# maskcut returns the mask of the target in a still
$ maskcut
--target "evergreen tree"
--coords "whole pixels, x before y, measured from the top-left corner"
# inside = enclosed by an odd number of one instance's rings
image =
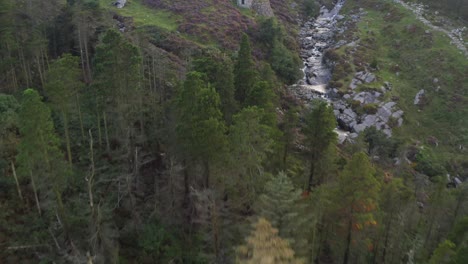
[[[109,131],[115,131],[115,139],[124,140],[124,146],[128,146],[128,140],[135,136],[134,125],[140,118],[144,94],[140,86],[141,74],[141,67],[142,59],[138,48],[122,37],[120,33],[114,30],[108,30],[103,36],[100,43],[96,48],[96,53],[94,59],[94,85],[96,89],[96,103],[98,122],[98,129],[100,132],[101,118],[104,123],[104,133],[107,149],[110,150],[109,135]],[[108,129],[111,124],[107,121],[114,121],[113,129]],[[111,120],[107,119],[110,114]]]
[[[43,213],[38,194],[38,189],[42,189],[42,195],[44,199],[49,195],[47,194],[51,189],[55,195],[58,210],[58,214],[63,224],[66,238],[68,235],[68,228],[62,196],[62,193],[66,185],[69,172],[64,164],[63,155],[59,149],[59,142],[54,130],[49,108],[43,103],[41,97],[38,92],[32,89],[27,89],[23,94],[23,98],[19,114],[19,126],[21,135],[21,139],[18,150],[17,161],[19,165],[19,171],[20,175],[30,178],[39,214]]]
[[[219,96],[214,89],[203,81],[203,74],[196,72],[189,72],[186,80],[178,93],[176,100],[178,120],[176,130],[178,140],[184,153],[192,160],[200,160],[204,166],[205,172],[205,187],[209,187],[210,169],[210,165],[223,156],[227,144],[225,134],[226,128],[222,119],[222,114],[219,108],[220,102]]]
[[[363,229],[377,225],[374,219],[374,214],[377,209],[380,188],[380,184],[374,176],[375,171],[366,155],[362,152],[354,155],[344,169],[339,178],[339,186],[336,195],[336,202],[339,208],[339,212],[341,221],[344,225],[346,231],[345,248],[343,263],[346,264],[350,262],[351,252],[351,245],[354,233]],[[366,239],[360,239],[363,243]]]
[[[19,198],[22,200],[23,198],[15,168],[14,159],[19,139],[18,132],[18,114],[17,114],[20,105],[14,97],[9,95],[0,94],[0,174],[7,176],[9,171],[14,178]],[[0,183],[4,180],[0,176]]]
[[[70,120],[70,115],[72,115],[76,106],[78,109],[77,113],[79,117],[82,136],[84,138],[84,130],[82,121],[81,112],[79,109],[79,94],[82,84],[79,79],[80,78],[79,63],[79,59],[69,54],[66,54],[52,64],[47,74],[47,81],[45,88],[53,107],[57,109],[60,113],[62,118],[67,151],[68,161],[72,165],[72,159],[69,124]]]
[[[249,38],[246,34],[243,34],[237,58],[236,64],[234,68],[235,97],[240,104],[244,105],[247,97],[253,88],[257,80],[257,74],[251,52],[251,48]]]
[[[287,241],[278,236],[278,230],[272,227],[270,223],[264,218],[260,218],[255,225],[255,230],[253,230],[251,234],[246,240],[247,244],[239,247],[237,250],[237,258],[236,263],[244,263],[248,264],[261,263],[274,263],[278,264],[295,263],[303,263],[303,261],[294,257],[294,252],[290,247]]]
[[[382,253],[377,252],[376,254],[381,254],[380,261],[383,263],[387,263],[397,251],[400,251],[398,246],[401,244],[401,231],[398,227],[402,221],[402,216],[399,214],[412,198],[411,191],[408,187],[405,186],[401,177],[388,180],[390,181],[384,184],[383,183],[380,198],[380,206],[382,213],[381,220],[382,224],[380,227],[381,230],[380,241],[378,241],[379,248],[381,248]]]
[[[266,159],[268,154],[271,153],[273,141],[271,138],[271,128],[261,122],[264,115],[263,110],[255,106],[245,108],[233,117],[233,125],[229,128],[230,164],[234,175],[229,179],[231,187],[235,192],[246,193],[242,196],[251,202],[255,193],[261,186],[261,182],[260,178],[263,174],[263,163]]]
[[[330,156],[328,155],[334,155],[337,139],[337,135],[334,131],[337,125],[333,110],[326,102],[318,102],[317,104],[307,116],[306,119],[306,126],[304,129],[304,133],[306,137],[307,146],[309,150],[310,170],[306,187],[309,192],[312,186],[320,184],[324,179],[315,179],[314,177],[319,176],[319,164],[327,159],[329,160]],[[329,166],[321,166],[322,169]]]
[[[265,190],[259,197],[254,207],[258,215],[271,220],[272,225],[279,230],[279,234],[283,237],[292,238],[293,232],[293,223],[297,214],[295,211],[295,203],[300,197],[300,191],[296,190],[290,180],[285,173],[281,172],[276,176],[272,177],[265,185]]]
[[[208,82],[213,86],[219,95],[221,100],[221,107],[224,118],[227,123],[232,123],[232,116],[237,110],[237,103],[234,97],[234,93],[235,89],[234,86],[233,63],[226,55],[218,53],[212,53],[207,56],[197,59],[193,61],[195,71],[207,74]]]

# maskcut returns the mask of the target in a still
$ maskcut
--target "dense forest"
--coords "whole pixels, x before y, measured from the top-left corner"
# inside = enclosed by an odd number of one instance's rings
[[[348,105],[355,118],[373,116],[389,105],[402,110],[388,114],[385,124],[351,129],[340,118],[344,112],[322,97],[302,100],[290,89],[303,78],[304,46],[299,39],[304,26],[338,2],[329,0],[254,0],[253,9],[239,7],[236,0],[130,0],[117,7],[113,0],[0,0],[0,263],[404,263],[468,263],[468,142],[468,59],[445,33],[468,38],[466,27],[468,19],[467,0],[425,1],[428,22],[419,22],[413,13],[392,0],[346,0],[340,13],[332,43],[324,52],[323,62],[333,70],[327,88]],[[381,99],[370,102],[355,96],[372,94]],[[337,129],[352,135],[340,141]],[[451,29],[435,31],[448,24]],[[364,72],[367,78],[355,79]]]

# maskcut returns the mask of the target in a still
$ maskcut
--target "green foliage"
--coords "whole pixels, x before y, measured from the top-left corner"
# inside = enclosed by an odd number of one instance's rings
[[[304,0],[304,11],[307,16],[313,17],[317,16],[320,10],[320,7],[317,1],[313,0]]]
[[[229,124],[232,120],[232,115],[236,112],[238,107],[234,97],[234,92],[235,90],[234,85],[233,64],[231,60],[224,54],[213,53],[205,57],[199,58],[193,61],[193,67],[195,71],[207,74],[208,81],[215,89],[219,95],[221,100],[221,107],[225,121]]]
[[[79,67],[79,58],[69,54],[65,54],[52,64],[47,74],[47,82],[44,88],[46,89],[49,99],[53,102],[53,106],[60,108],[60,111],[69,112],[72,103],[83,85],[80,81],[81,73]]]
[[[230,153],[234,163],[237,167],[240,163],[243,171],[251,171],[253,174],[258,169],[260,164],[267,158],[267,154],[271,151],[272,142],[271,135],[271,128],[261,122],[264,115],[264,110],[254,106],[245,108],[233,117],[234,122],[230,129],[229,137],[231,149]]]
[[[226,127],[222,119],[222,114],[220,110],[220,98],[216,91],[208,84],[203,81],[203,74],[196,72],[188,73],[185,81],[178,93],[176,99],[177,112],[178,120],[176,130],[178,141],[186,154],[193,159],[200,158],[205,161],[210,161],[216,158],[222,157],[227,143],[225,136]]]
[[[249,38],[246,34],[243,33],[239,51],[237,57],[237,61],[234,68],[234,77],[235,93],[235,97],[243,106],[248,95],[253,88],[257,80],[257,74],[251,52],[251,48]]]
[[[458,245],[462,244],[464,242],[468,242],[468,216],[464,217],[458,221],[456,223],[452,230],[448,235],[448,239]]]
[[[378,207],[378,201],[380,189],[380,182],[374,177],[375,171],[366,154],[361,152],[354,155],[346,165],[339,178],[337,192],[334,197],[336,205],[338,205],[339,218],[346,231],[344,259],[343,263],[345,263],[356,254],[359,256],[359,252],[367,247],[367,230],[372,229],[377,223],[375,220],[375,214]],[[350,244],[357,235],[360,239],[358,244]]]
[[[429,261],[429,264],[437,264],[450,263],[450,259],[455,255],[455,251],[454,250],[456,246],[454,243],[449,240],[444,240],[446,241],[441,242],[433,254]]]
[[[59,141],[55,132],[51,117],[50,109],[42,102],[42,99],[38,92],[32,89],[27,89],[23,94],[19,116],[19,127],[21,136],[21,140],[18,149],[17,162],[19,166],[19,174],[23,177],[28,177],[37,182],[38,188],[43,190],[43,196],[48,197],[47,192],[53,190],[59,208],[61,220],[65,221],[63,213],[63,206],[61,194],[67,186],[68,178],[70,174],[64,163],[63,156],[59,148]]]
[[[297,55],[287,48],[281,43],[276,40],[273,45],[272,53],[270,59],[272,68],[274,69],[278,76],[282,78],[287,84],[291,84],[297,81],[302,75],[300,69],[301,61]]]
[[[3,94],[0,94],[0,170],[6,167],[9,160],[15,155],[18,138],[17,134],[18,130],[18,111],[20,106],[16,99],[12,96]]]
[[[373,156],[377,155],[382,158],[393,158],[396,154],[397,147],[398,145],[394,138],[390,138],[381,131],[372,126],[373,127],[366,128],[363,132],[364,136],[364,140],[368,145],[367,151],[368,155]]]
[[[310,189],[312,185],[320,184],[324,179],[322,178],[314,179],[314,176],[319,176],[318,165],[322,162],[329,160],[330,155],[334,155],[337,139],[337,135],[334,131],[337,125],[333,110],[331,106],[324,102],[317,102],[317,103],[310,112],[306,116],[305,126],[303,130],[306,137],[306,142],[309,149],[309,159],[311,166],[308,182],[306,188]],[[323,169],[329,166],[322,166]]]
[[[258,39],[267,49],[268,59],[272,68],[280,78],[284,80],[286,83],[291,84],[297,81],[302,75],[300,70],[301,61],[297,54],[286,47],[284,37],[284,30],[274,18],[269,18],[264,20],[260,21]]]
[[[292,233],[293,235],[294,229],[290,227],[296,222],[294,218],[298,215],[295,209],[295,203],[300,197],[300,191],[295,189],[291,181],[285,173],[281,172],[274,176],[265,184],[263,193],[259,197],[254,207],[258,216],[270,219],[272,225],[278,229],[281,236],[287,238],[293,238]]]
[[[425,174],[431,177],[444,175],[446,170],[445,169],[439,162],[429,148],[422,148],[416,155],[416,161],[417,163],[415,169],[420,172]]]
[[[145,253],[145,255],[151,259],[147,259],[146,257],[139,257],[146,260],[146,262],[159,263],[166,263],[171,261],[175,261],[180,262],[182,257],[183,253],[180,243],[173,233],[164,226],[158,223],[147,223],[144,227],[138,241],[139,245]]]

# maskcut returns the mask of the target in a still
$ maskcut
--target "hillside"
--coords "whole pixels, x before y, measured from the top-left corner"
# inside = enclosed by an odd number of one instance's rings
[[[467,263],[468,247],[468,103],[468,61],[465,1],[422,1],[427,7],[408,0],[196,0],[85,0],[0,0],[0,263],[327,263]]]

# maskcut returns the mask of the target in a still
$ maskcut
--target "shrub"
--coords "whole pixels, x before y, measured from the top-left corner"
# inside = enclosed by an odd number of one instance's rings
[[[378,109],[378,105],[374,103],[369,103],[371,104],[367,104],[363,106],[363,111],[367,114],[372,114],[372,115],[377,113]]]

